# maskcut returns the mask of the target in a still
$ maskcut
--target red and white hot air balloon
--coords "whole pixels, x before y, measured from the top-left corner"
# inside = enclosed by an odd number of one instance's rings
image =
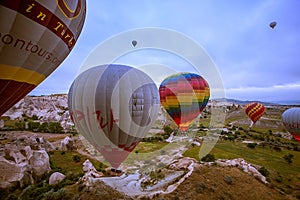
[[[292,107],[294,108],[287,109],[287,110],[283,112],[282,116],[282,120],[285,127],[288,131],[290,133],[293,135],[294,139],[300,142],[300,107]]]
[[[82,30],[86,14],[86,0],[51,0],[47,1],[23,0],[1,0],[0,3],[0,116],[6,112],[11,107],[25,96],[37,86],[61,64],[73,48]]]
[[[68,94],[68,101],[69,111],[73,121],[79,133],[100,152],[113,168],[118,168],[119,166],[133,150],[138,143],[143,139],[156,120],[160,106],[158,89],[152,79],[146,74],[138,69],[123,65],[118,65],[113,64],[109,65],[102,65],[91,68],[83,72],[76,78],[72,84]]]

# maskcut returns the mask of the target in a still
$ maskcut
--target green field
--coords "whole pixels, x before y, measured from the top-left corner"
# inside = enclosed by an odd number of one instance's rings
[[[52,171],[59,171],[64,173],[64,174],[68,173],[72,173],[76,175],[78,175],[83,174],[82,165],[85,160],[88,159],[90,160],[98,171],[100,171],[106,167],[105,165],[98,161],[92,159],[86,156],[82,155],[77,152],[73,151],[53,151],[49,153]]]

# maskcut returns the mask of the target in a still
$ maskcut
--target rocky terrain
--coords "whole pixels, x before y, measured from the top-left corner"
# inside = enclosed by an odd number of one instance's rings
[[[55,94],[57,95],[41,96],[27,96],[21,100],[5,113],[2,115],[8,117],[12,120],[21,119],[25,117],[25,116],[31,118],[35,116],[39,122],[59,122],[65,131],[70,130],[73,125],[72,121],[71,121],[68,109],[67,98],[67,94]]]
[[[71,134],[74,129],[73,123],[70,119],[67,104],[67,95],[52,95],[39,97],[26,97],[4,114],[0,120],[0,167],[1,171],[0,178],[0,199],[12,199],[18,197],[28,199],[156,199],[286,199],[296,199],[296,195],[287,195],[286,190],[278,190],[270,179],[263,175],[258,170],[261,166],[251,164],[241,157],[234,159],[217,159],[211,162],[204,162],[182,155],[185,151],[193,146],[203,146],[202,134],[207,130],[208,123],[203,119],[201,123],[201,128],[194,128],[193,134],[199,133],[199,137],[193,136],[191,141],[180,143],[183,139],[171,134],[169,138],[165,140],[163,144],[180,144],[175,148],[158,150],[154,157],[147,157],[143,160],[134,160],[129,166],[126,162],[121,166],[123,170],[122,174],[111,174],[109,167],[101,168],[94,166],[90,159],[98,159],[99,154],[94,154],[92,149],[87,149],[87,145],[76,135]],[[278,143],[264,141],[266,145],[279,145],[282,149],[287,147],[277,141],[285,142],[290,149],[298,147],[289,143],[292,138],[284,129],[279,116],[287,107],[278,105],[274,107],[270,105],[262,119],[256,124],[257,132],[252,132],[251,141],[242,141],[241,143],[248,142],[252,143],[253,136],[258,135],[263,136],[267,130],[266,138],[273,137],[268,134],[278,135],[286,140],[281,141],[277,136],[273,140]],[[211,101],[208,106],[208,111],[210,106],[220,106],[226,108],[226,127],[222,128],[222,140],[240,141],[244,136],[247,140],[250,130],[245,129],[249,124],[249,120],[243,112],[242,106],[227,102]],[[60,134],[34,132],[25,127],[23,131],[17,130],[9,131],[5,130],[19,121],[26,123],[32,121],[40,123],[47,122],[59,122],[63,128]],[[59,159],[66,159],[65,162],[69,162],[66,154],[70,154],[73,159],[71,164],[66,164],[66,169],[53,165],[55,155],[60,155]],[[148,134],[155,139],[155,135],[159,135],[164,132],[158,123]],[[75,176],[74,172],[68,174],[69,166],[80,164],[80,173]],[[158,121],[168,121],[162,110],[159,115]],[[132,158],[137,158],[144,154],[135,152]],[[297,192],[297,180],[296,176],[296,185],[289,187]],[[78,162],[73,158],[80,158],[80,154],[85,159]],[[143,148],[137,148],[142,152]],[[257,144],[262,143],[256,140]]]

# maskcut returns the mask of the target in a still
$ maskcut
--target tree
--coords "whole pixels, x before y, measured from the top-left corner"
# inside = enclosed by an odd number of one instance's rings
[[[29,121],[28,124],[28,129],[32,131],[38,131],[39,129],[40,123],[38,122]]]
[[[48,126],[48,122],[43,122],[40,126],[39,128],[41,132],[49,132]]]
[[[166,125],[167,126],[163,126],[165,127],[163,128],[165,133],[169,135],[173,132],[173,130],[170,126]]]
[[[51,122],[50,121],[49,125],[48,129],[49,127],[49,132],[54,133],[60,133],[64,130],[63,129],[60,123],[58,122]]]
[[[215,158],[213,154],[208,154],[200,159],[202,160],[200,161],[207,162],[211,162],[215,161]]]
[[[293,160],[294,155],[289,153],[289,154],[283,156],[283,157],[290,165],[292,162],[292,158]]]
[[[17,121],[19,122],[15,122],[15,126],[17,130],[21,130],[21,131],[25,130],[25,122],[23,121]]]

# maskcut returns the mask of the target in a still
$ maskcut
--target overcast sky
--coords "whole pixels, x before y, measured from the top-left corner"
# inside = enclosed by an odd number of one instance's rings
[[[155,27],[174,30],[190,38],[199,44],[204,49],[214,62],[223,82],[226,97],[245,100],[279,101],[300,100],[300,16],[299,12],[300,0],[254,0],[250,1],[242,0],[163,0],[114,0],[87,0],[87,15],[84,27],[80,37],[71,53],[56,71],[52,74],[30,94],[35,95],[62,93],[67,93],[81,66],[92,51],[100,44],[110,38],[123,32],[138,28]],[[151,63],[166,65],[173,65],[164,60],[166,54],[151,50],[133,52],[125,58],[119,58],[119,62],[125,61],[130,63],[130,59],[140,65]],[[269,22],[276,21],[277,25],[273,30],[269,26]],[[146,63],[141,63],[139,58],[147,58]],[[186,63],[178,58],[178,63],[183,65]]]

